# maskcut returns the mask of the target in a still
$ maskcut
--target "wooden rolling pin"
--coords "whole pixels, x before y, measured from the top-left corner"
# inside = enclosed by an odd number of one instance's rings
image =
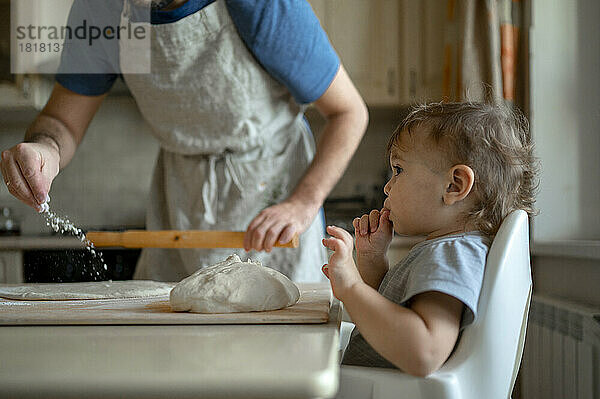
[[[154,231],[140,230],[131,230],[122,232],[105,232],[91,231],[86,233],[86,238],[90,241],[97,247],[153,248],[244,248],[243,244],[245,232],[223,231],[211,231],[189,230],[185,231],[169,230]],[[283,244],[276,242],[275,247],[280,247],[297,248],[299,245],[299,237],[296,233],[290,242]]]

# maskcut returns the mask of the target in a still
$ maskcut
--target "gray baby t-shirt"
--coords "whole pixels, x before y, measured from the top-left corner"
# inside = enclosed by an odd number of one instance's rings
[[[467,232],[424,241],[414,246],[405,258],[387,272],[377,291],[386,298],[399,305],[408,307],[410,299],[418,294],[429,291],[438,291],[455,297],[466,305],[461,320],[461,330],[474,321],[477,311],[477,306],[482,283],[486,258],[491,241],[489,237],[480,232]],[[397,368],[376,352],[355,327],[343,357],[342,364],[374,367]]]

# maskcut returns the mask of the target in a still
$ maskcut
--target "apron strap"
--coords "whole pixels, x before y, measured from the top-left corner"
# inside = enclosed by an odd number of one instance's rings
[[[124,0],[124,6],[123,8],[121,17],[123,18],[124,17],[128,19],[131,17],[131,11],[130,4],[129,0]]]

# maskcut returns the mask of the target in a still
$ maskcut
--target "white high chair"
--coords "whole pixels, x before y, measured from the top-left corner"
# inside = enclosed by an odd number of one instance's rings
[[[510,398],[522,357],[532,286],[529,252],[528,219],[526,212],[518,210],[513,212],[506,217],[494,239],[488,255],[481,294],[478,305],[478,317],[473,324],[465,328],[454,352],[445,364],[436,372],[424,378],[413,377],[398,370],[352,366],[341,366],[340,388],[336,398],[385,399],[423,398],[482,399]],[[342,349],[347,344],[353,323],[342,322],[341,333]]]

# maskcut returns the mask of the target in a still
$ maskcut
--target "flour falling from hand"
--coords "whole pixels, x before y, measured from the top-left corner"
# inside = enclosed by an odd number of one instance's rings
[[[96,266],[98,262],[102,264],[104,271],[109,270],[100,251],[96,249],[92,242],[88,240],[82,230],[78,228],[66,218],[58,215],[51,210],[47,201],[41,205],[41,213],[46,220],[46,224],[56,232],[62,234],[69,234],[78,238],[85,246],[94,259],[91,263],[92,271],[91,275],[94,281],[100,280],[101,273]]]

